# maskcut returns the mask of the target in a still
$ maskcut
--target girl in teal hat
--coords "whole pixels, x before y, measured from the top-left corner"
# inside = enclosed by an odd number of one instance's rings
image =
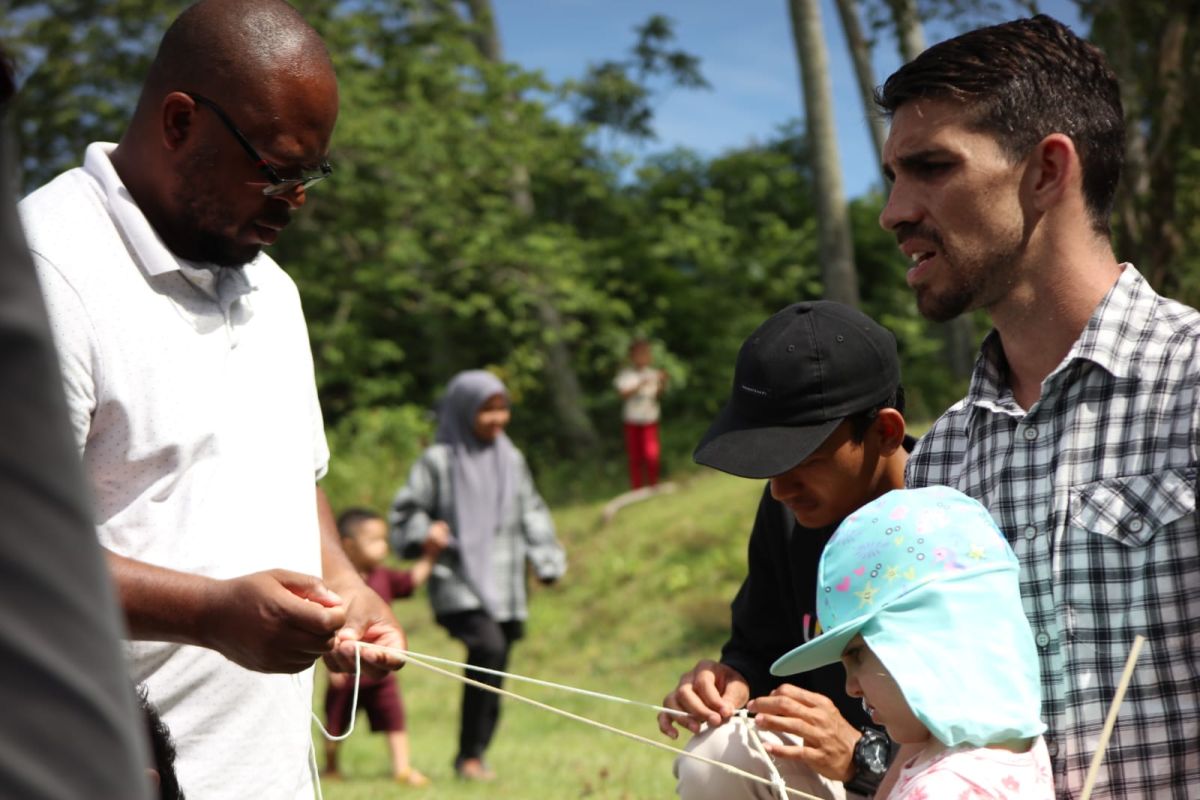
[[[1005,800],[1054,800],[1051,769],[1040,717],[1041,690],[1034,638],[1020,600],[1017,559],[984,506],[947,486],[889,492],[848,517],[827,544],[818,567],[818,613],[823,633],[782,657],[771,667],[775,675],[790,675],[840,660],[847,670],[846,692],[863,700],[864,708],[894,741],[912,747],[886,800],[956,800],[963,798]]]

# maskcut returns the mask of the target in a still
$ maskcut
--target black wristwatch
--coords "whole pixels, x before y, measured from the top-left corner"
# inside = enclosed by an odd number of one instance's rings
[[[862,735],[855,746],[853,757],[855,771],[852,780],[844,784],[846,789],[860,794],[871,795],[879,785],[887,771],[891,758],[891,741],[885,734],[874,728],[865,725],[861,730]]]

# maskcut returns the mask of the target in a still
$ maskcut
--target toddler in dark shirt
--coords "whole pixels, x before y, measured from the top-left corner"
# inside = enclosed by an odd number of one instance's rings
[[[354,507],[342,513],[337,522],[343,548],[368,585],[387,601],[408,597],[428,579],[441,546],[434,537],[427,540],[423,552],[411,570],[398,570],[383,565],[388,553],[388,524],[378,513]],[[428,778],[411,766],[404,709],[395,674],[389,673],[379,678],[360,677],[358,685],[359,707],[366,711],[373,732],[386,732],[395,781],[420,787],[429,783]],[[334,736],[340,736],[349,724],[354,687],[354,677],[345,673],[330,673],[325,702],[327,729]],[[326,778],[340,778],[337,755],[338,741],[326,741]]]

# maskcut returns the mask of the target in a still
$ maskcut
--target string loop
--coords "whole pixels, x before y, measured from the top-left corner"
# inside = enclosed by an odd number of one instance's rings
[[[754,782],[770,786],[785,800],[789,795],[807,800],[822,800],[815,796],[786,786],[770,758],[766,759],[774,777],[768,779],[723,762],[708,758],[559,708],[498,687],[494,687],[427,662],[436,661],[474,671],[492,674],[606,700],[687,716],[678,710],[627,699],[592,691],[485,668],[369,642],[356,641],[355,690],[352,700],[350,728],[340,737],[331,736],[314,713],[314,717],[323,735],[333,741],[340,741],[350,735],[357,710],[357,686],[361,673],[361,648],[369,647],[400,656],[413,665],[485,690],[672,753],[677,756],[699,761]],[[317,771],[314,747],[310,749],[310,760],[316,784],[318,800],[323,800]]]

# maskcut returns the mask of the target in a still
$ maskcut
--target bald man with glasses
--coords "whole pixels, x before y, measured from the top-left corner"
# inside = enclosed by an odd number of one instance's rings
[[[295,284],[266,252],[305,203],[315,183],[333,174],[327,156],[338,109],[337,83],[328,53],[317,33],[283,0],[203,0],[186,9],[165,33],[127,130],[117,144],[90,144],[82,167],[66,172],[22,201],[21,210],[58,350],[71,422],[91,487],[97,528],[129,630],[127,653],[137,682],[144,683],[177,741],[179,779],[188,797],[312,798],[309,725],[314,661],[322,656],[333,669],[352,669],[357,639],[402,648],[404,635],[387,606],[362,581],[341,549],[329,505],[319,485],[329,462],[306,327]],[[368,647],[361,653],[368,672],[399,668],[398,657]]]

